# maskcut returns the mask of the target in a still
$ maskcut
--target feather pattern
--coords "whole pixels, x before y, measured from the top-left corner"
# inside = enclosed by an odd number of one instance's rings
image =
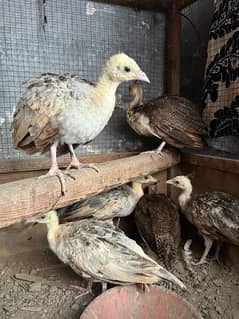
[[[130,126],[140,135],[153,136],[157,137],[171,145],[180,148],[184,147],[197,148],[203,147],[203,143],[200,135],[206,135],[206,127],[203,122],[197,106],[190,101],[182,97],[176,96],[161,96],[144,103],[142,101],[142,90],[139,83],[137,83],[132,85],[130,90],[133,100],[129,103],[127,111],[127,120]]]
[[[145,196],[139,201],[134,214],[137,227],[141,235],[153,251],[157,253],[158,257],[162,260],[167,268],[171,268],[177,257],[180,243],[180,233],[179,214],[178,210],[172,201],[168,197],[163,194],[150,194]]]
[[[52,74],[44,74],[39,77],[29,81],[26,92],[19,101],[13,123],[13,142],[15,147],[24,149],[28,153],[45,152],[56,138],[60,138],[61,144],[84,144],[91,140],[103,129],[111,115],[114,107],[114,97],[110,107],[106,107],[108,100],[106,100],[96,107],[94,100],[94,91],[95,85],[85,80],[80,79],[77,75],[66,74],[62,75]],[[96,125],[91,125],[93,120]]]
[[[222,242],[227,242],[239,246],[239,198],[227,193],[215,191],[192,195],[192,185],[190,179],[185,176],[177,176],[167,181],[167,184],[173,185],[181,190],[181,193],[178,198],[179,204],[183,214],[185,215],[189,222],[193,224],[197,229],[199,233],[204,239],[204,245],[205,247],[204,252],[198,264],[206,263],[206,258],[212,246],[214,240],[217,241],[217,247],[215,257],[218,261],[219,257],[219,253]]]
[[[72,223],[48,225],[48,239],[50,247],[53,251],[62,261],[70,266],[77,273],[86,277],[90,277],[97,281],[103,281],[122,285],[135,283],[150,284],[157,283],[163,280],[168,280],[184,288],[183,283],[172,274],[167,271],[144,253],[141,247],[133,240],[127,237],[122,231],[118,231],[111,223],[94,219],[86,219]],[[54,212],[49,212],[48,214],[57,214]]]
[[[97,219],[103,220],[112,219],[115,217],[121,218],[127,216],[131,214],[135,208],[138,202],[143,195],[144,194],[142,184],[154,183],[157,181],[151,176],[144,176],[146,177],[141,177],[132,182],[132,186],[128,185],[122,185],[118,187],[89,198],[83,201],[78,202],[66,207],[59,209],[58,212],[63,223],[66,222],[83,219],[84,218],[93,217]]]
[[[183,211],[186,217],[189,217],[202,235],[204,235],[214,240],[218,240],[223,241],[230,242],[236,245],[239,245],[239,198],[227,193],[219,192],[207,192],[203,194],[193,195],[191,199],[187,204]]]
[[[103,220],[108,219],[116,217],[121,217],[128,216],[134,209],[139,199],[137,195],[133,193],[131,189],[128,185],[125,185],[120,187],[104,193],[100,194],[78,203],[74,204],[69,207],[58,210],[60,214],[63,215],[63,221],[71,221],[86,218],[91,216]]]

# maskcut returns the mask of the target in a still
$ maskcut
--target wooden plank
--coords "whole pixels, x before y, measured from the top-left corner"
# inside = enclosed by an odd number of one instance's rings
[[[72,171],[72,176],[75,178],[66,177],[68,193],[64,196],[61,195],[61,189],[59,181],[57,177],[47,178],[43,180],[36,178],[32,178],[5,184],[0,188],[0,228],[13,224],[40,213],[48,211],[54,208],[62,207],[108,189],[130,181],[136,177],[155,173],[166,169],[180,162],[180,154],[176,152],[164,152],[162,156],[155,154],[143,154],[100,164],[98,164],[99,170],[99,174],[91,169],[84,169]]]
[[[197,1],[198,0],[177,0],[177,5],[178,9],[182,10],[183,9],[188,6],[192,5],[193,3]]]
[[[0,184],[3,184],[15,181],[29,178],[34,177],[36,177],[44,174],[48,171],[46,170],[40,170],[36,171],[32,171],[8,173],[2,174],[0,172]]]
[[[167,29],[167,60],[168,58],[167,65],[167,95],[180,95],[180,72],[181,58],[180,60],[181,54],[181,17],[177,8],[176,1],[174,0],[172,2],[172,8],[168,10]]]
[[[7,159],[0,160],[0,174],[5,173],[22,172],[38,170],[46,170],[50,168],[50,161],[46,156],[41,158],[22,159],[12,160]],[[130,156],[137,154],[134,152],[124,152],[120,153],[108,153],[84,156],[78,156],[79,160],[83,163],[99,163],[111,160],[118,159]],[[66,168],[69,164],[70,160],[69,156],[65,155],[58,158],[58,163],[60,168]]]
[[[161,1],[155,0],[97,0],[97,2],[107,3],[109,4],[125,6],[130,7],[136,9],[142,10],[157,11],[165,11],[165,7],[162,3]],[[170,2],[170,0],[166,1],[169,2]]]
[[[186,152],[188,153],[182,153],[182,162],[188,164],[196,165],[197,166],[210,168],[219,170],[225,172],[227,172],[235,174],[239,174],[239,159],[231,159],[229,158],[210,155],[204,154],[200,154],[192,153]]]

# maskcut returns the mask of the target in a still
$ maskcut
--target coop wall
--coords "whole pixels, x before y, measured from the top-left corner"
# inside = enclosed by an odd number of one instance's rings
[[[182,17],[181,44],[181,95],[187,97],[201,107],[202,90],[204,83],[204,76],[206,60],[210,26],[213,14],[213,1],[209,0],[200,0],[187,7],[181,12],[189,18],[193,24],[193,27],[189,21]]]
[[[78,74],[83,78],[96,82],[103,65],[110,56],[121,51],[126,53],[134,58],[150,78],[152,84],[144,86],[145,99],[164,93],[165,39],[165,30],[166,20],[164,14],[145,11],[140,11],[130,8],[89,1],[68,0],[70,1],[58,0],[46,1],[45,6],[40,5],[41,1],[13,0],[1,2],[0,21],[1,19],[0,38],[1,44],[0,67],[0,159],[11,159],[28,158],[24,153],[13,150],[10,129],[10,122],[18,101],[26,86],[26,81],[44,72]],[[120,87],[117,93],[119,102],[108,126],[93,142],[84,147],[77,148],[80,154],[132,151],[146,148],[144,141],[135,134],[128,126],[125,119],[125,107],[124,103],[128,93],[128,83]]]

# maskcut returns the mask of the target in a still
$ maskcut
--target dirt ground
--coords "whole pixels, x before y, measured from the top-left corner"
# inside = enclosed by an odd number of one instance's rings
[[[233,266],[215,262],[210,260],[209,264],[200,265],[196,266],[192,266],[193,272],[187,271],[181,272],[177,274],[189,289],[182,295],[197,308],[205,319],[239,319],[239,280],[238,271]]]
[[[27,253],[5,259],[0,261],[0,319],[14,318],[21,319],[38,319],[42,318],[47,319],[61,319],[65,318],[70,319],[78,319],[82,311],[85,307],[94,297],[89,295],[74,299],[80,291],[74,286],[79,286],[86,287],[87,283],[76,275],[70,268],[66,267],[47,249],[44,251]]]
[[[40,251],[36,251],[6,258],[1,258],[0,263],[0,319],[14,318],[21,319],[36,319],[40,318],[51,319],[74,319],[79,318],[84,308],[94,297],[89,295],[74,299],[80,291],[71,285],[86,287],[86,282],[82,280],[67,267],[61,265],[58,259],[47,249]],[[193,266],[193,273],[180,267],[178,269],[177,274],[186,285],[189,290],[184,293],[176,291],[181,294],[199,310],[205,319],[239,319],[239,280],[237,271],[231,266],[212,262],[202,266]],[[95,296],[101,287],[96,287]]]

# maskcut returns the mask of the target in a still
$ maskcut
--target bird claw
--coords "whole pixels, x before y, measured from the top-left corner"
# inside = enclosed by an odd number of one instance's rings
[[[205,259],[207,258],[203,259],[202,259],[197,262],[191,262],[191,264],[196,266],[199,265],[205,264],[209,264],[209,262]]]
[[[214,256],[209,260],[214,261],[219,265],[223,264],[222,263],[220,259],[219,258],[219,257]]]
[[[95,164],[89,163],[84,163],[83,165],[81,162],[79,167],[80,169],[83,168],[89,168],[94,170],[98,173],[99,173],[99,169]]]
[[[141,152],[140,154],[150,154],[151,156],[155,155],[159,155],[161,157],[165,154],[161,151],[159,151],[156,149],[154,150]]]
[[[76,300],[86,295],[91,294],[93,297],[94,295],[91,288],[87,288],[85,289],[79,286],[71,285],[70,287],[74,289],[76,289],[83,292],[80,293],[78,294],[74,297],[74,300]]]
[[[66,171],[70,170],[72,168],[79,169],[80,167],[80,163],[77,158],[72,158],[72,159],[69,165],[67,166]]]
[[[44,175],[37,177],[40,179],[42,179],[50,177],[54,177],[54,176],[58,177],[61,185],[61,191],[62,195],[65,195],[67,191],[66,188],[65,180],[64,178],[64,174],[58,167],[52,166],[48,172]]]

